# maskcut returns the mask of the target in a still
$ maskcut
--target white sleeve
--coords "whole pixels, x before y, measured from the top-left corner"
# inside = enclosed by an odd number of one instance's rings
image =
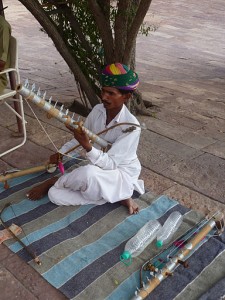
[[[140,135],[141,130],[138,128],[132,132],[122,134],[113,144],[112,146],[107,153],[104,153],[104,152],[93,147],[91,151],[87,152],[86,156],[93,164],[98,166],[106,170],[116,169],[119,164],[122,164],[129,163],[129,160],[131,160],[137,157],[136,154],[137,149],[139,141]]]

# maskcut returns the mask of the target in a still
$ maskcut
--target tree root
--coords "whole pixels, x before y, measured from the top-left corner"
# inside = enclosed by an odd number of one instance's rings
[[[140,92],[135,92],[131,101],[129,102],[128,107],[131,112],[135,115],[144,115],[146,116],[155,117],[156,113],[160,111],[160,109],[158,106],[154,105],[153,105],[151,101],[144,100]]]

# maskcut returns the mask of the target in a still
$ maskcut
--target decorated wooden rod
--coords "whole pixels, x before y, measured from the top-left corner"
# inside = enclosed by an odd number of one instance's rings
[[[69,110],[67,108],[66,112],[63,112],[63,104],[59,110],[56,107],[56,103],[54,106],[50,104],[52,100],[51,98],[47,101],[45,100],[46,92],[41,96],[41,93],[39,88],[36,94],[35,91],[35,85],[33,84],[31,88],[30,90],[28,80],[24,85],[20,84],[18,85],[16,89],[19,94],[25,99],[30,101],[34,103],[39,107],[44,110],[51,116],[58,119],[60,121],[74,128],[79,130],[81,127],[83,131],[84,130],[92,142],[95,143],[99,144],[102,148],[107,148],[109,145],[110,147],[109,143],[94,133],[93,133],[81,124],[81,122],[76,121],[71,117],[68,114]]]
[[[0,174],[0,182],[3,182],[4,184],[4,188],[7,189],[10,187],[7,181],[10,179],[16,178],[22,176],[35,173],[38,172],[47,170],[46,171],[49,173],[53,173],[56,169],[57,168],[56,165],[52,164],[44,164],[46,165],[42,165],[26,169],[13,172],[7,171],[2,174]]]
[[[184,263],[190,253],[201,241],[216,225],[217,230],[222,230],[224,226],[223,213],[218,212],[209,220],[205,224],[201,229],[190,238],[181,249],[177,252],[175,256],[170,259],[162,269],[158,271],[154,274],[154,278],[148,281],[148,283],[144,285],[144,287],[138,290],[135,295],[131,300],[141,300],[146,298],[163,280],[172,275],[177,266]]]

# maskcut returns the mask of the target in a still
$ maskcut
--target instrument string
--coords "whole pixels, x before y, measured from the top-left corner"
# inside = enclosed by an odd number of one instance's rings
[[[29,103],[25,97],[25,100],[27,104],[34,116],[44,132],[51,143],[55,149],[56,151],[57,152],[71,159],[76,159],[82,161],[87,161],[87,160],[83,158],[73,157],[72,155],[61,153],[58,148],[55,144],[53,140],[52,140],[50,136],[42,124],[38,117]]]
[[[58,153],[58,149],[54,142],[51,138],[42,124],[38,118],[30,104],[28,102],[26,98],[25,99],[27,104],[30,109],[35,117],[37,121],[46,135],[49,140],[52,144],[53,146],[56,150]]]

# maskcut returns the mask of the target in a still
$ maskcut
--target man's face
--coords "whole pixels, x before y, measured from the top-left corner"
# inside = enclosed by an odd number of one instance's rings
[[[102,102],[106,110],[120,110],[125,102],[129,99],[130,95],[131,94],[121,94],[119,90],[115,88],[111,87],[103,87],[102,90],[101,94]]]

